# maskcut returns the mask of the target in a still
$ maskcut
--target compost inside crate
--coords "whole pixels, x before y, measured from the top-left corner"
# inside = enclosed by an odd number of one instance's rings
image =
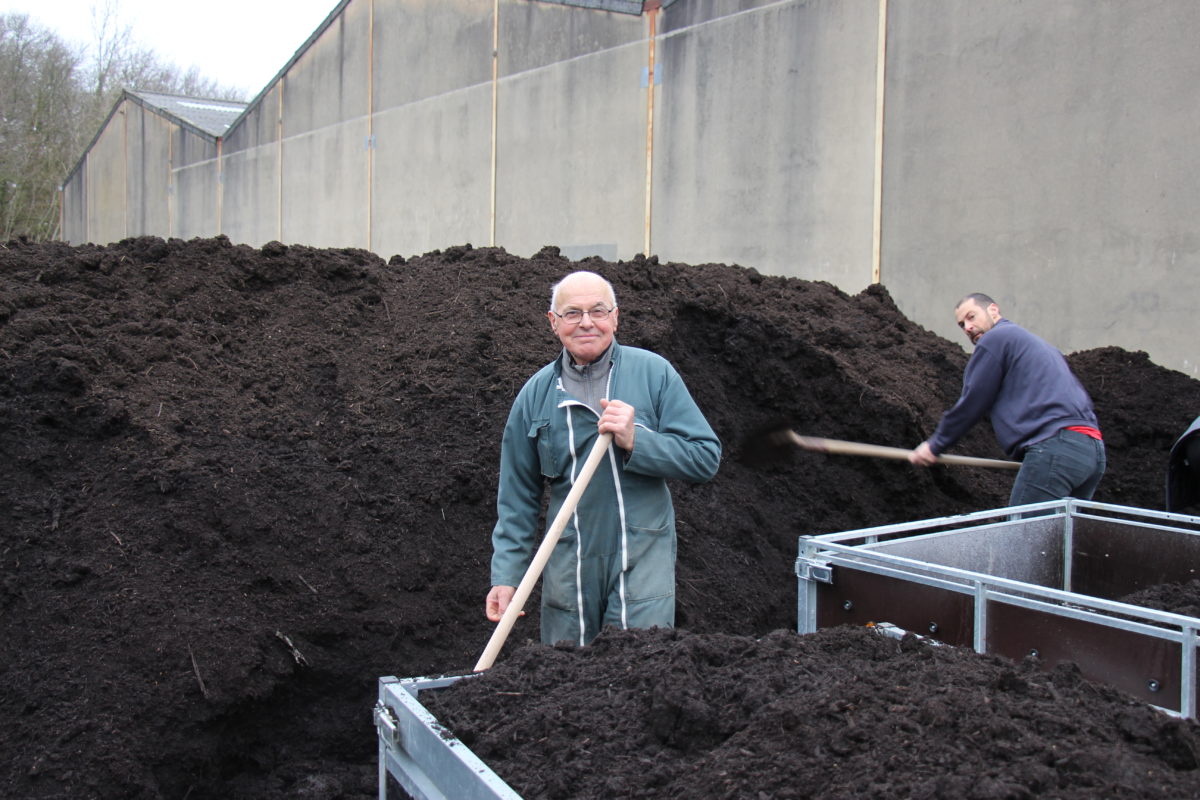
[[[697,797],[1010,797],[1046,794],[1064,798],[1193,796],[1200,791],[1200,731],[1195,722],[1171,717],[1108,686],[1087,681],[1069,664],[1047,672],[1031,661],[1019,663],[957,647],[937,646],[910,635],[899,641],[865,627],[839,626],[804,635],[780,630],[763,637],[691,633],[679,630],[606,631],[590,647],[528,645],[480,676],[420,698],[429,711],[524,798]]]

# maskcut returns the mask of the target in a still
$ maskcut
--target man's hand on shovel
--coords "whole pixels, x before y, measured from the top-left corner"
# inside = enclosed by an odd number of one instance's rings
[[[934,454],[927,441],[921,443],[917,448],[910,452],[908,459],[912,464],[919,466],[931,466],[938,463],[938,457]]]

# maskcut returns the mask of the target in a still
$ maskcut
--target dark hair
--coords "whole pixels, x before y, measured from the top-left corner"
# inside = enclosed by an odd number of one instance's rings
[[[968,301],[973,301],[981,308],[985,309],[990,305],[995,304],[995,301],[987,294],[976,292],[965,296],[955,305],[955,309],[959,308]]]

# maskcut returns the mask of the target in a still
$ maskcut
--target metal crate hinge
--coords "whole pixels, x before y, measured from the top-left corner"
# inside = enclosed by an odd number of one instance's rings
[[[800,557],[796,559],[795,568],[796,574],[800,579],[828,584],[833,584],[832,566],[828,562]]]
[[[393,710],[381,701],[377,701],[373,711],[374,721],[381,739],[395,747],[400,747],[400,736],[397,716]]]

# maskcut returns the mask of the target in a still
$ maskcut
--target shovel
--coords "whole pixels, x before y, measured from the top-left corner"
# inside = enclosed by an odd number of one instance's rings
[[[751,437],[743,447],[743,459],[755,462],[765,462],[779,458],[793,446],[818,452],[908,460],[911,450],[901,448],[798,435],[793,430],[777,428]],[[941,464],[1010,469],[1020,469],[1021,462],[954,455],[939,455],[936,461]]]
[[[527,570],[475,667],[473,672],[481,672],[492,666],[540,575],[565,527],[601,460],[607,451],[612,438],[612,433],[604,433],[598,437],[556,516],[547,531]]]

